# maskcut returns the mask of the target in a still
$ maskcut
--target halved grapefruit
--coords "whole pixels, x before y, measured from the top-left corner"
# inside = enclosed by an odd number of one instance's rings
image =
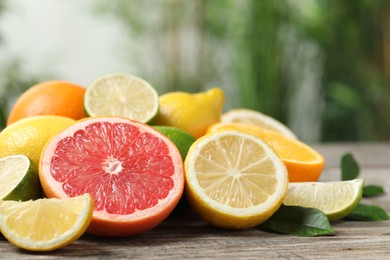
[[[128,119],[116,117],[96,117],[84,119],[66,129],[49,141],[42,153],[39,173],[42,186],[46,196],[61,198],[72,197],[87,193],[91,194],[95,202],[94,207],[93,219],[87,231],[94,235],[109,237],[116,237],[133,235],[145,232],[155,227],[167,217],[175,207],[183,193],[184,183],[183,165],[181,156],[176,146],[165,136],[151,127],[142,123]]]

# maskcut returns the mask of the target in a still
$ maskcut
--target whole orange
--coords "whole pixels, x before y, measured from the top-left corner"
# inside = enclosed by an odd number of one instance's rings
[[[82,86],[77,85],[66,81],[52,80],[54,81],[48,81],[36,84],[23,93],[17,100],[12,109],[8,118],[7,125],[8,125],[20,119],[27,117],[39,115],[57,115],[71,118],[77,120],[86,117],[84,110],[84,94],[86,89]]]

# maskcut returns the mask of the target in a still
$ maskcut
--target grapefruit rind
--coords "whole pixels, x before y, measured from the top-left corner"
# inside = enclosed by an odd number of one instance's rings
[[[65,138],[72,136],[78,131],[83,129],[89,125],[95,123],[120,123],[129,124],[138,128],[142,133],[147,132],[157,137],[166,144],[169,150],[169,155],[172,159],[173,173],[171,176],[174,185],[166,197],[159,200],[157,204],[149,208],[137,210],[131,214],[111,214],[106,211],[96,210],[96,202],[97,198],[94,198],[95,202],[95,208],[92,221],[87,231],[92,234],[107,237],[117,237],[133,235],[142,233],[155,227],[167,217],[173,210],[177,204],[184,190],[184,174],[182,158],[179,151],[172,141],[158,131],[147,125],[130,119],[117,117],[94,117],[81,120],[56,136],[47,144],[43,151],[40,162],[39,174],[43,190],[47,197],[65,198],[70,196],[63,190],[63,184],[55,179],[51,173],[51,161],[59,142]]]

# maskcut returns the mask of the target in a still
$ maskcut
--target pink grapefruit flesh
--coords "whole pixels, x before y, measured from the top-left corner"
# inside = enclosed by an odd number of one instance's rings
[[[127,236],[142,233],[153,228],[163,221],[173,211],[183,192],[184,178],[182,159],[177,148],[168,138],[149,126],[129,119],[114,117],[98,117],[85,119],[66,129],[51,140],[46,146],[42,154],[40,162],[40,180],[46,196],[59,198],[72,197],[87,193],[92,194],[95,204],[93,219],[88,229],[89,233],[100,236],[112,237]]]

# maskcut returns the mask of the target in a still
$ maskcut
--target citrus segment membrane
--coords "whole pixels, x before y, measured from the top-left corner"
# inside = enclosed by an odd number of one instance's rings
[[[227,136],[211,142],[204,146],[202,153],[195,162],[195,170],[197,170],[197,179],[201,187],[209,197],[218,202],[235,208],[246,208],[262,204],[267,200],[269,196],[275,192],[276,182],[274,173],[275,167],[269,158],[264,157],[265,152],[263,147],[251,144],[251,140],[247,140],[231,136]],[[220,152],[215,152],[216,147]]]
[[[95,220],[99,218],[114,222],[120,219],[121,221],[143,219],[150,214],[154,214],[167,216],[177,203],[183,191],[184,183],[182,160],[179,152],[175,145],[166,137],[156,130],[138,122],[122,118],[111,117],[107,118],[93,118],[82,121],[62,133],[49,143],[42,157],[41,168],[42,181],[44,190],[49,196],[60,197],[72,197],[87,193],[91,194],[95,202],[95,209],[94,216]],[[131,231],[123,229],[117,231],[126,233]],[[91,226],[92,234],[94,221],[93,220]]]

